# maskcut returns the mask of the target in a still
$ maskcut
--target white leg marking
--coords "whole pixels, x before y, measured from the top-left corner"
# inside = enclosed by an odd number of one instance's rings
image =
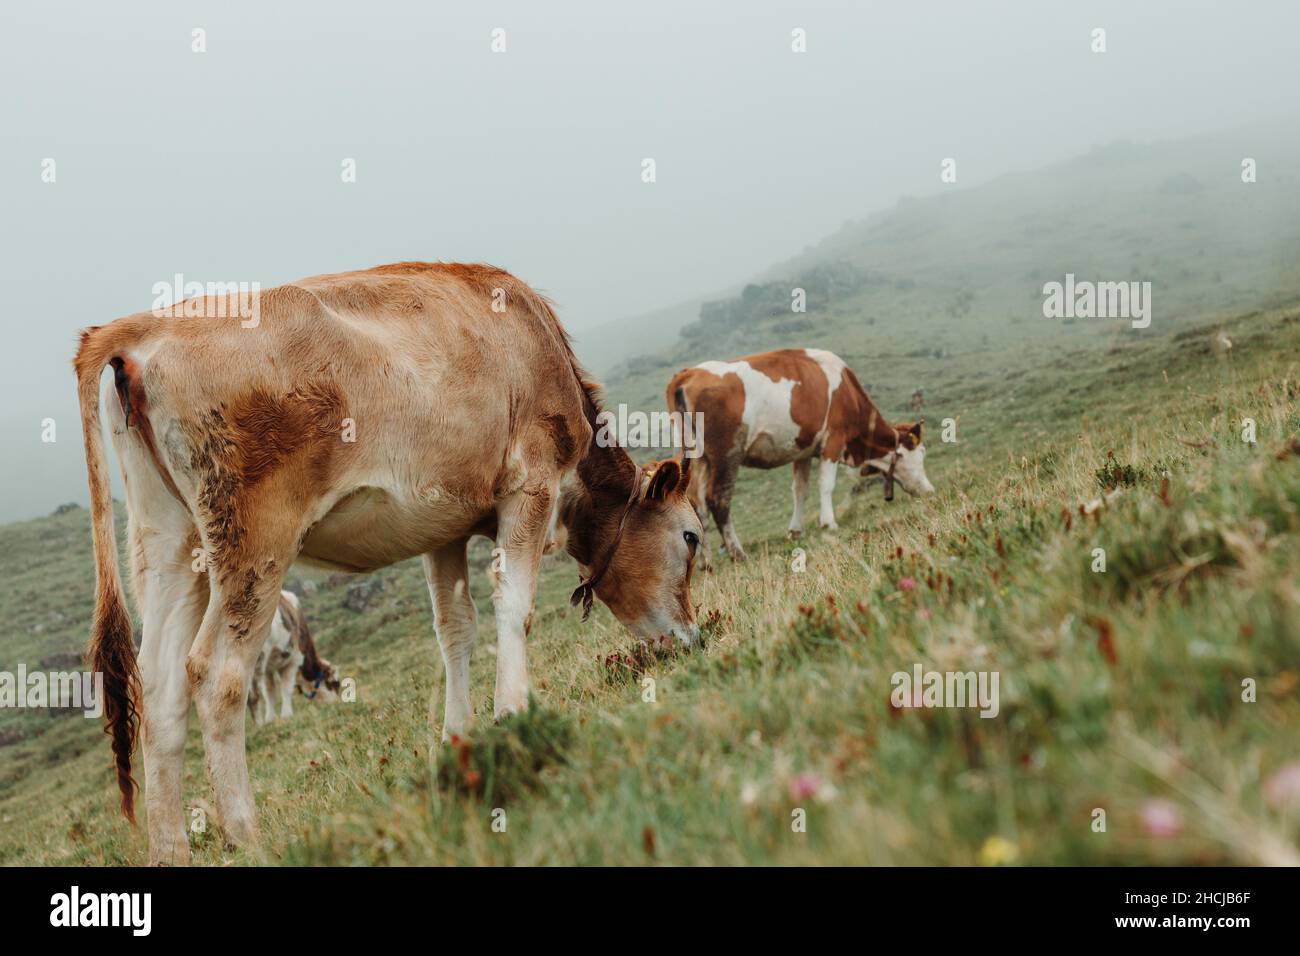
[[[557,493],[557,485],[553,482],[545,486],[516,493],[499,506],[497,543],[505,556],[500,571],[495,573],[493,601],[498,630],[497,675],[494,699],[494,716],[498,718],[527,709],[529,690],[526,657],[526,625],[533,608],[538,570],[545,538],[547,516]]]
[[[819,522],[821,527],[834,530],[837,526],[834,515],[833,496],[837,473],[837,462],[822,459],[820,463],[819,482],[820,508]]]
[[[802,532],[804,519],[804,507],[809,485],[811,463],[809,459],[800,459],[793,462],[793,511],[789,526],[789,531],[792,537],[796,537]]]

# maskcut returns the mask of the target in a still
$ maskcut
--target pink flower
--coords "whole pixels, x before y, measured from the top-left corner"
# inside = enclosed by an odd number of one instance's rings
[[[799,802],[818,795],[822,787],[822,782],[817,775],[810,773],[802,773],[792,779],[789,786],[789,790],[792,800]]]
[[[915,589],[916,583],[912,577],[908,576],[904,576],[898,580],[898,589],[901,591],[909,591]]]
[[[1300,806],[1300,762],[1291,762],[1283,766],[1269,777],[1263,784],[1263,794],[1268,804],[1276,810],[1282,810]]]
[[[1178,807],[1170,801],[1162,799],[1152,799],[1145,802],[1140,809],[1140,818],[1143,826],[1150,835],[1163,839],[1175,837],[1182,831],[1183,825],[1182,816]]]

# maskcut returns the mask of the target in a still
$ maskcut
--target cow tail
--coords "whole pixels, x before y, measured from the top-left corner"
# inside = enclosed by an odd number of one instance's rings
[[[116,375],[122,376],[122,363],[95,337],[95,328],[85,332],[75,361],[88,476],[95,568],[95,614],[85,657],[93,673],[102,675],[105,733],[110,737],[123,815],[134,825],[135,782],[131,775],[131,756],[134,749],[139,721],[139,681],[132,629],[119,572],[111,494],[99,412],[99,377],[104,365],[112,361]]]

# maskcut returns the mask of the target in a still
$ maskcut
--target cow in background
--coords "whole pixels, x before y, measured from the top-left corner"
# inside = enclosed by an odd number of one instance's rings
[[[307,698],[331,703],[339,698],[340,676],[337,668],[319,655],[297,598],[292,592],[282,591],[277,612],[273,618],[269,635],[254,665],[247,705],[256,723],[264,724],[276,719],[276,701],[279,700],[279,716],[288,717],[293,715],[292,698],[295,687]]]
[[[845,361],[827,350],[786,348],[727,361],[708,361],[676,373],[665,390],[669,409],[684,415],[702,413],[704,435],[692,437],[704,445],[690,476],[688,494],[703,524],[711,513],[723,537],[724,547],[734,560],[744,559],[744,551],[731,519],[731,495],[740,466],[768,469],[793,464],[793,513],[788,529],[793,538],[802,534],[805,502],[813,460],[819,466],[820,526],[836,528],[832,499],[838,463],[878,470],[885,475],[885,499],[891,500],[895,479],[912,495],[928,495],[935,491],[925,473],[921,422],[891,426],[881,415]],[[709,548],[700,549],[707,564]]]

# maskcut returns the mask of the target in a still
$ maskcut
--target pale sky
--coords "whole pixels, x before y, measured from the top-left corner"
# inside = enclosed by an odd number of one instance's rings
[[[956,157],[961,186],[1065,158],[1118,138],[1152,142],[1290,116],[1298,109],[1300,4],[1288,2],[829,2],[428,2],[85,2],[5,4],[0,9],[0,275],[7,362],[0,384],[0,522],[32,516],[87,497],[71,360],[77,329],[151,306],[153,285],[180,273],[193,280],[278,282],[403,259],[484,260],[511,270],[554,298],[567,325],[577,331],[735,285],[900,196],[935,192],[942,158]],[[1089,50],[1094,27],[1107,29],[1107,53]],[[790,51],[794,28],[807,30],[807,53]],[[41,443],[44,418],[56,419],[57,442]],[[356,159],[357,182],[340,180],[343,159]],[[506,53],[491,52],[493,28],[505,29]],[[206,30],[206,53],[191,52],[193,29]],[[656,161],[657,182],[640,181],[644,158]],[[46,158],[55,160],[55,183],[41,181]]]

